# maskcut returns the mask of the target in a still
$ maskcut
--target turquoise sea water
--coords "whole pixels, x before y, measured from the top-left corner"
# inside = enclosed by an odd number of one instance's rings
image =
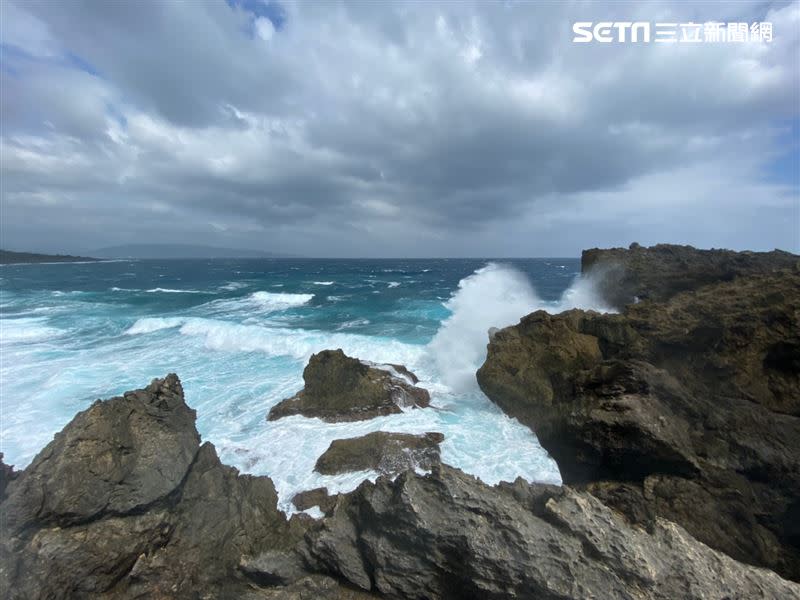
[[[213,441],[223,461],[249,473],[271,475],[279,492],[281,507],[287,509],[294,492],[326,484],[331,490],[348,490],[373,472],[326,477],[313,473],[313,464],[333,439],[358,436],[374,430],[443,432],[442,459],[491,483],[522,476],[530,480],[560,482],[558,469],[529,430],[501,413],[476,387],[474,372],[484,359],[488,327],[513,324],[522,316],[538,308],[554,311],[573,306],[599,308],[588,283],[580,280],[578,259],[482,260],[254,260],[127,261],[78,264],[11,265],[0,267],[0,447],[7,463],[23,468],[75,414],[93,401],[146,385],[151,379],[174,371],[182,378],[188,403],[197,410],[198,428],[204,440]],[[302,371],[311,353],[327,348],[342,348],[347,354],[378,363],[403,363],[416,372],[431,393],[434,407],[357,423],[330,424],[297,416],[267,423],[268,408],[302,388]]]

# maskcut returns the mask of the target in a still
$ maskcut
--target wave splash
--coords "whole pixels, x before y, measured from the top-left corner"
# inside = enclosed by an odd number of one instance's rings
[[[429,350],[443,382],[456,392],[467,392],[474,388],[476,370],[485,357],[487,333],[490,327],[501,327],[513,324],[523,315],[532,311],[541,303],[534,289],[523,274],[508,266],[491,263],[459,282],[459,288],[445,305],[452,313],[442,324],[439,330],[429,345]]]
[[[507,265],[490,263],[460,281],[458,289],[444,305],[453,313],[444,321],[428,347],[428,351],[442,381],[455,392],[466,393],[475,390],[477,383],[475,374],[485,359],[489,328],[501,328],[515,324],[524,316],[537,310],[545,310],[552,313],[556,313],[573,308],[589,309],[601,312],[612,312],[600,299],[595,289],[595,282],[590,278],[578,277],[557,302],[542,301],[524,274]]]

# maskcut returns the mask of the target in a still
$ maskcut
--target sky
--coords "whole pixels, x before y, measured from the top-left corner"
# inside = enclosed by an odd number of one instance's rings
[[[578,256],[583,248],[666,242],[738,249],[800,251],[800,2],[370,2],[225,0],[115,2],[31,0],[0,0],[0,248],[30,251],[83,253],[104,246],[144,243],[186,243],[331,257]],[[607,21],[773,23],[772,42],[678,43],[573,43],[572,23]]]

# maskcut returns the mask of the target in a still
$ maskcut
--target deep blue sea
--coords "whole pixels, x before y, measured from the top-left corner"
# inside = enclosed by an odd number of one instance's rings
[[[152,260],[70,264],[7,265],[0,268],[0,446],[6,462],[22,469],[77,412],[96,400],[146,385],[153,378],[175,371],[183,381],[187,402],[196,409],[201,437],[214,443],[223,461],[247,473],[271,475],[279,492],[281,507],[286,509],[295,491],[326,485],[333,491],[351,489],[372,472],[332,477],[313,474],[313,465],[332,440],[379,430],[444,433],[443,460],[491,483],[521,476],[533,481],[560,482],[558,470],[529,429],[506,417],[478,390],[474,373],[484,359],[488,328],[510,325],[537,308],[556,311],[571,307],[599,308],[588,284],[580,279],[578,259],[480,260],[453,259],[411,260],[256,259],[252,260]],[[268,408],[302,388],[302,370],[311,354],[325,348],[341,348],[350,355],[378,363],[402,363],[415,371],[431,394],[434,407],[357,423],[330,424],[298,416],[267,423]]]

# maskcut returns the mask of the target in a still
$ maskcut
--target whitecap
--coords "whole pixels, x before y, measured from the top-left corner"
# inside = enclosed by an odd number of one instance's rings
[[[314,298],[314,294],[275,293],[275,292],[258,291],[251,294],[249,298],[264,308],[270,310],[282,310],[293,307],[301,306],[306,304]]]
[[[187,293],[192,294],[213,293],[211,292],[206,292],[199,290],[190,290],[180,289],[164,288],[159,287],[155,288],[146,290],[147,293]]]
[[[6,318],[0,319],[0,340],[3,344],[16,343],[25,343],[43,341],[61,335],[63,331],[54,327],[47,325],[47,319],[43,317],[39,318]]]
[[[166,318],[158,317],[148,317],[139,319],[129,328],[123,333],[126,335],[134,335],[147,334],[166,329],[177,327],[183,324],[187,318],[179,317]]]

